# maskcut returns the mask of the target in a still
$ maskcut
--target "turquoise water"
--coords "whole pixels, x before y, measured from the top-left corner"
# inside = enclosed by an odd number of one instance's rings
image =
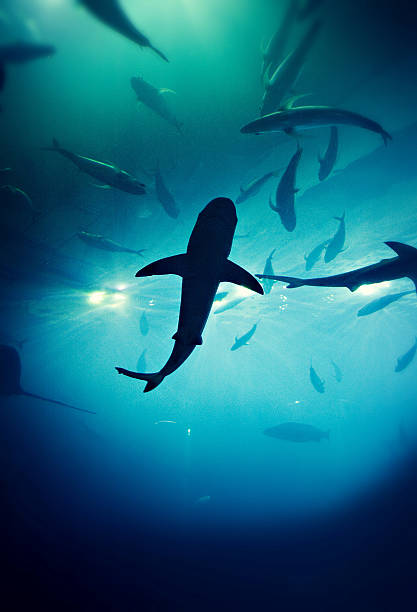
[[[0,180],[24,189],[41,213],[32,224],[28,211],[3,205],[1,223],[6,249],[2,275],[2,343],[25,341],[21,350],[23,388],[97,412],[91,416],[20,396],[3,398],[0,454],[7,520],[16,527],[10,538],[12,571],[19,572],[21,555],[28,557],[26,574],[39,572],[39,583],[50,597],[57,579],[52,569],[56,560],[63,573],[80,557],[98,585],[102,576],[118,574],[107,608],[129,610],[128,595],[143,584],[132,569],[135,562],[153,586],[140,593],[154,602],[148,609],[184,609],[195,602],[208,567],[218,567],[217,592],[245,582],[236,551],[230,578],[221,562],[221,543],[208,562],[195,541],[223,542],[232,537],[237,552],[248,533],[279,534],[337,520],[399,475],[413,453],[417,434],[415,403],[415,361],[402,373],[394,373],[396,361],[415,341],[417,304],[413,294],[370,316],[357,318],[357,311],[375,297],[414,288],[409,278],[358,289],[305,287],[290,291],[280,282],[264,297],[225,282],[218,287],[228,295],[212,309],[244,297],[233,309],[210,315],[202,340],[186,363],[150,394],[142,394],[144,383],[116,375],[115,365],[135,370],[139,355],[146,349],[146,372],[159,371],[170,354],[179,313],[180,279],[174,275],[135,279],[136,270],[157,259],[183,252],[198,214],[211,199],[222,195],[236,200],[240,187],[272,170],[280,171],[256,196],[237,206],[238,224],[230,258],[253,274],[261,272],[272,249],[275,275],[326,276],[364,266],[394,255],[383,242],[390,239],[417,246],[416,190],[415,15],[404,2],[322,3],[311,18],[293,24],[285,50],[290,52],[315,17],[324,23],[293,91],[311,95],[299,104],[334,104],[377,120],[394,138],[385,148],[377,134],[349,126],[339,128],[340,147],[335,169],[326,181],[319,183],[317,155],[327,147],[329,129],[312,130],[299,138],[304,150],[297,176],[297,228],[289,234],[267,203],[297,145],[287,134],[241,135],[240,128],[258,116],[263,87],[260,79],[261,47],[282,20],[287,5],[283,2],[164,0],[122,3],[134,23],[169,57],[169,64],[107,28],[78,4],[67,0],[17,0],[0,4],[1,44],[21,39],[56,45],[56,55],[25,64],[7,66],[0,116],[1,143],[0,166],[13,169]],[[148,187],[145,197],[94,187],[95,181],[58,154],[42,150],[55,138],[69,151],[114,164],[138,177]],[[311,584],[306,569],[293,562],[287,577],[283,557],[274,556],[268,571],[253,582],[273,591],[274,559],[294,605],[330,579],[327,564]],[[181,133],[135,99],[130,77],[139,75],[156,87],[175,91],[164,95],[183,127]],[[298,444],[266,437],[262,430],[289,421],[310,424],[331,434],[319,443]],[[346,248],[330,263],[319,262],[307,273],[303,256],[336,232],[343,210],[346,214]],[[131,249],[145,249],[143,256],[95,250],[77,237],[79,230],[104,235]],[[181,212],[176,220],[168,216],[156,198],[153,177],[157,164]],[[347,577],[354,575],[341,534],[334,543],[334,565],[348,563]],[[91,592],[81,569],[66,597],[66,602]],[[257,329],[248,346],[230,352],[236,336],[244,335],[257,322]],[[317,393],[309,379],[310,360],[325,383],[325,394]],[[174,572],[179,581],[158,586],[158,575],[168,576],[174,564],[184,564],[184,573]],[[150,328],[144,336],[139,327],[143,312]],[[341,368],[343,379],[336,382],[332,360]],[[298,540],[293,551],[294,558],[305,558]],[[253,558],[270,558],[260,544]],[[126,603],[116,605],[125,584]],[[381,609],[371,602],[364,610]]]

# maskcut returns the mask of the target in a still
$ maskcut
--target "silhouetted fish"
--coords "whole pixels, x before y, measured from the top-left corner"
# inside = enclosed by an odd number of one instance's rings
[[[364,306],[358,311],[357,316],[365,316],[376,312],[384,308],[390,304],[400,299],[405,296],[415,293],[414,289],[402,292],[386,295],[375,299],[370,302]]]
[[[332,360],[331,362],[333,366],[335,374],[335,378],[337,382],[341,382],[343,378],[343,375],[341,370],[337,364]]]
[[[318,442],[323,438],[329,439],[329,431],[323,431],[313,426],[305,424],[293,422],[287,422],[271,428],[266,429],[263,433],[268,436],[283,440],[294,442],[307,442],[314,441]]]
[[[253,327],[239,338],[236,335],[235,340],[235,341],[233,345],[230,350],[234,351],[243,346],[248,345],[249,340],[251,339],[255,332],[258,324],[254,324]]]
[[[136,368],[138,371],[142,371],[146,370],[146,356],[147,349],[144,349],[140,355],[137,361]]]
[[[144,311],[141,316],[140,321],[140,330],[142,334],[142,335],[146,336],[148,334],[149,330],[149,325],[148,320],[146,314],[146,312]]]
[[[323,251],[327,245],[329,241],[327,240],[316,246],[307,256],[304,256],[305,262],[306,262],[305,266],[307,271],[309,271],[315,264],[320,258]]]
[[[276,249],[274,249],[270,254],[266,260],[263,274],[266,275],[273,275],[274,271],[272,265],[272,259]],[[268,295],[271,291],[274,284],[274,281],[268,280],[270,279],[265,279],[262,283],[263,289],[264,287],[264,293]]]
[[[169,61],[165,55],[158,49],[153,46],[148,38],[141,32],[137,29],[126,15],[120,5],[118,0],[79,0],[96,18],[120,34],[142,47],[147,47],[151,49],[167,62]]]
[[[173,218],[177,218],[180,212],[174,198],[166,186],[163,178],[159,168],[159,163],[155,175],[155,182],[156,194],[158,199],[165,211],[169,216]]]
[[[345,211],[341,217],[336,217],[334,218],[340,222],[339,227],[334,236],[328,242],[325,253],[324,258],[324,262],[328,263],[334,259],[339,253],[343,251],[344,244],[346,231],[345,230]]]
[[[319,172],[319,180],[322,181],[326,179],[330,174],[333,169],[337,159],[338,147],[338,131],[337,127],[333,126],[330,129],[330,137],[328,146],[325,153],[322,158],[318,153],[318,160],[320,165]]]
[[[272,36],[266,46],[262,51],[263,61],[261,72],[261,78],[263,79],[264,75],[268,76],[267,72],[272,68],[273,69],[281,62],[293,23],[298,10],[298,0],[289,0],[287,4],[287,8],[280,26]]]
[[[118,367],[117,371],[133,378],[147,381],[145,392],[150,391],[160,384],[165,377],[179,368],[192,353],[196,345],[202,345],[202,333],[206,323],[220,282],[233,282],[263,295],[263,288],[256,279],[244,269],[227,259],[230,252],[237,221],[235,204],[228,198],[220,197],[211,201],[199,215],[189,240],[186,253],[162,259],[151,264],[140,270],[136,276],[140,277],[165,274],[177,274],[183,278],[178,329],[173,338],[175,342],[172,353],[164,367],[158,372],[149,374],[132,372]]]
[[[324,384],[325,381],[320,379],[320,378],[313,367],[311,362],[310,369],[310,380],[312,384],[316,391],[320,393],[324,393],[325,389]]]
[[[78,232],[78,237],[84,242],[90,246],[103,250],[114,252],[124,252],[139,255],[143,257],[142,253],[145,249],[134,250],[127,248],[112,240],[100,235],[88,233],[89,232],[80,231],[82,232]]]
[[[402,371],[411,363],[415,356],[417,349],[417,338],[416,336],[416,340],[413,346],[403,355],[397,359],[397,364],[395,368],[395,372],[399,372]]]
[[[63,402],[48,398],[23,390],[20,383],[21,371],[21,363],[19,355],[17,351],[14,347],[6,345],[0,345],[0,396],[23,395],[71,408],[75,410],[92,414],[96,414],[95,412],[73,406]]]
[[[240,192],[236,200],[236,204],[240,204],[250,198],[255,196],[266,183],[271,178],[277,175],[277,171],[273,171],[267,173],[260,177],[252,181],[244,187],[240,187]]]
[[[178,122],[175,116],[167,104],[166,95],[176,93],[169,89],[158,89],[146,81],[141,77],[131,77],[131,85],[137,96],[138,101],[145,105],[176,128],[181,134],[181,128],[182,124]]]
[[[275,199],[275,206],[270,200],[269,204],[271,209],[279,214],[282,223],[287,231],[292,232],[296,226],[295,203],[295,194],[300,190],[295,186],[297,169],[303,150],[298,144],[297,150],[291,159],[283,175],[280,180],[276,190]]]

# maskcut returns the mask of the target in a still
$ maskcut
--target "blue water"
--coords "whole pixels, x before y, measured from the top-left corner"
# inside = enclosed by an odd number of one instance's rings
[[[239,129],[257,116],[262,95],[260,48],[284,18],[285,2],[161,0],[122,3],[131,18],[170,59],[169,63],[116,34],[71,0],[5,0],[0,3],[0,44],[21,40],[54,44],[57,54],[25,64],[8,66],[0,103],[0,168],[12,168],[0,181],[23,189],[42,213],[33,223],[27,210],[2,204],[1,342],[20,347],[23,389],[97,412],[94,416],[22,396],[1,397],[0,460],[6,583],[19,583],[15,610],[24,610],[27,595],[46,610],[129,610],[284,609],[411,610],[417,502],[415,484],[417,421],[415,388],[416,362],[400,373],[393,372],[398,358],[412,346],[416,336],[417,302],[413,294],[372,315],[358,318],[357,311],[373,298],[414,288],[409,278],[357,289],[305,287],[288,291],[280,282],[264,297],[225,282],[218,287],[229,294],[213,310],[237,298],[246,298],[233,308],[209,317],[203,340],[183,366],[151,393],[143,394],[144,383],[117,375],[115,365],[134,370],[140,354],[146,348],[146,370],[159,371],[170,355],[178,319],[181,282],[175,275],[135,279],[136,270],[157,259],[184,252],[198,214],[213,197],[237,197],[240,187],[274,169],[280,172],[256,196],[237,206],[238,224],[230,258],[252,273],[262,273],[266,259],[274,248],[274,273],[295,276],[326,276],[364,266],[395,255],[383,242],[391,239],[417,246],[416,190],[416,14],[406,2],[323,2],[309,20],[295,23],[286,50],[291,51],[315,15],[324,22],[295,90],[310,95],[304,103],[338,105],[373,118],[394,136],[386,148],[377,134],[351,127],[339,128],[340,149],[335,169],[326,181],[319,183],[317,155],[327,147],[328,129],[313,130],[300,138],[304,150],[297,177],[297,229],[289,234],[267,203],[296,147],[295,140],[284,134],[245,135]],[[115,164],[147,184],[147,196],[135,196],[94,186],[94,180],[55,152],[43,151],[55,138],[72,152]],[[155,86],[175,90],[166,98],[183,126],[182,134],[136,100],[129,79],[140,75]],[[330,433],[328,440],[302,444],[265,437],[264,429],[290,421],[309,424]],[[336,232],[343,210],[346,214],[346,249],[330,263],[319,262],[307,273],[303,256]],[[76,237],[79,230],[104,235],[132,249],[145,249],[143,257],[94,249]],[[170,219],[155,196],[152,175],[158,165],[181,213]],[[248,346],[230,352],[236,336],[244,335],[257,322],[257,329]],[[309,379],[310,360],[325,383],[325,394],[317,393]],[[344,379],[337,383],[331,360],[340,367]],[[143,312],[150,327],[145,336],[139,327]]]

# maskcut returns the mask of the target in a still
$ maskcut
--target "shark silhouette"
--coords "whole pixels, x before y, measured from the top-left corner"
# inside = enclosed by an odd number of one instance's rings
[[[173,337],[175,343],[170,357],[162,369],[155,373],[137,373],[117,367],[118,373],[147,382],[144,392],[149,392],[160,384],[164,378],[180,367],[191,354],[196,346],[202,344],[202,333],[206,323],[220,282],[233,282],[263,295],[262,286],[251,274],[236,264],[227,259],[230,252],[237,222],[235,204],[228,198],[220,197],[211,201],[200,213],[189,240],[186,253],[162,259],[143,267],[135,276],[140,277],[168,274],[175,274],[182,277],[182,289],[178,328]]]

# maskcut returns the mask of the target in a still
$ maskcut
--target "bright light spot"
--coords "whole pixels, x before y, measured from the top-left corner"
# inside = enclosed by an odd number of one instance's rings
[[[114,294],[113,298],[115,302],[121,302],[126,300],[127,298],[127,296],[121,293],[117,293],[115,294]]]
[[[357,293],[363,295],[371,295],[376,293],[380,290],[382,290],[390,287],[391,285],[390,281],[386,281],[384,282],[368,285],[362,285],[359,289],[358,287]]]
[[[90,293],[88,297],[88,303],[96,305],[102,303],[106,295],[107,294],[103,291],[95,291],[91,293]]]
[[[191,435],[191,430],[189,427],[187,430],[187,436],[190,437]]]
[[[154,306],[155,304],[155,303],[154,299],[150,299],[152,300],[149,300],[148,305],[150,306]]]
[[[121,284],[116,285],[116,289],[119,291],[123,291],[129,286],[125,283],[121,283]]]

